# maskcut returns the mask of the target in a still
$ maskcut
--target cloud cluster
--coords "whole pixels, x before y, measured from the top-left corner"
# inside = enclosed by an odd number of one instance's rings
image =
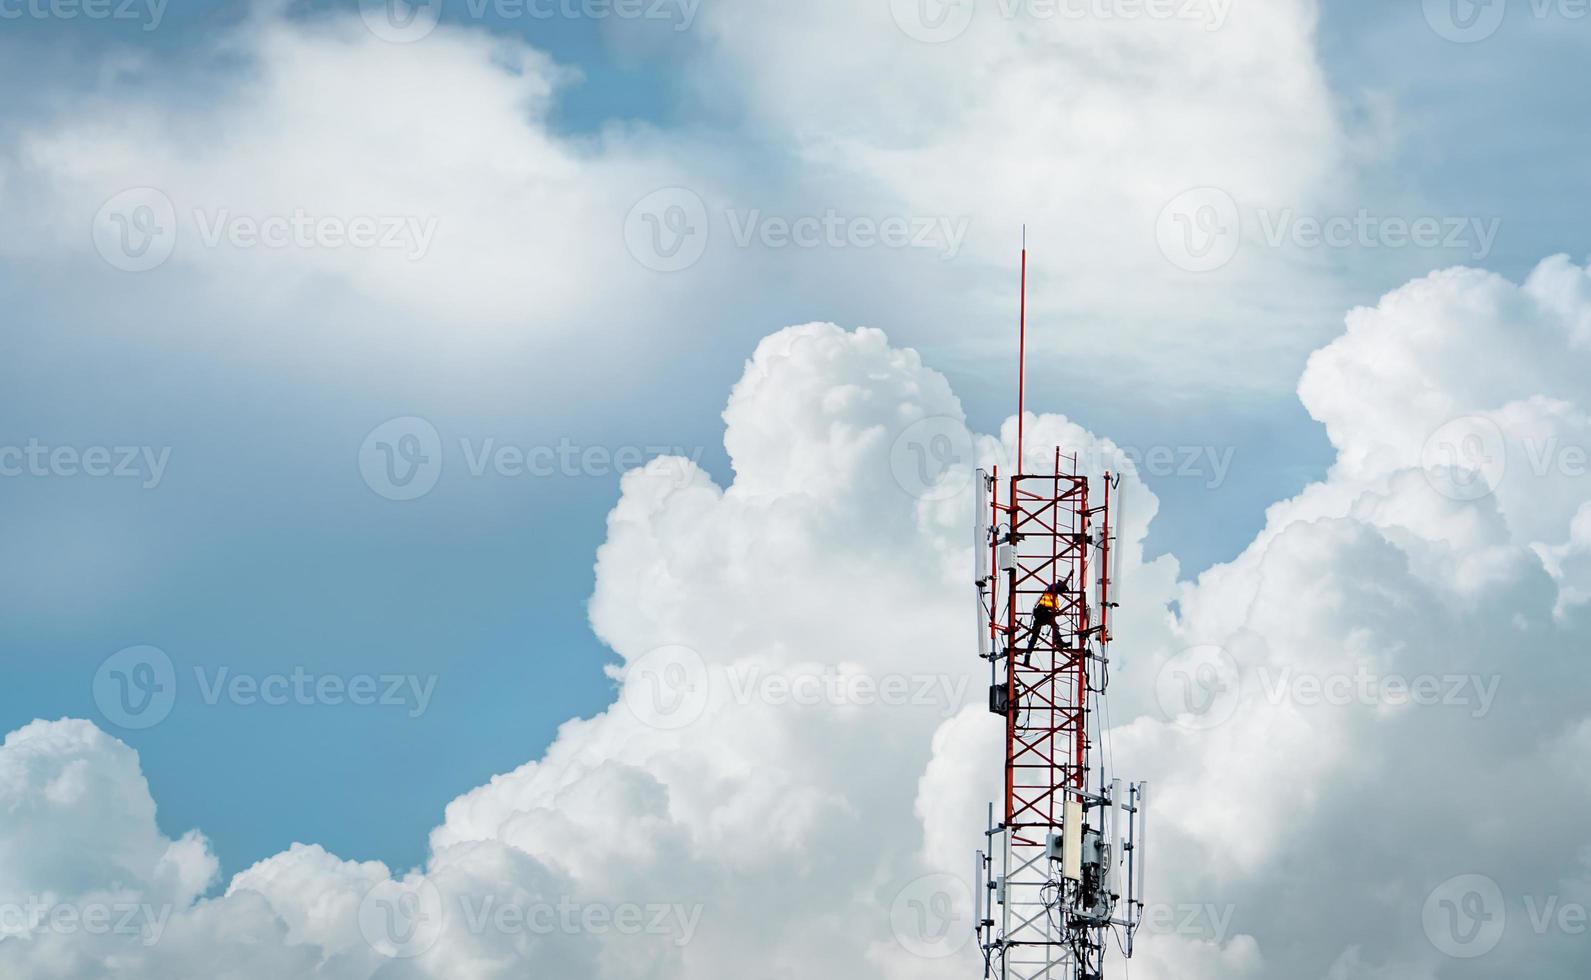
[[[1317,9],[1313,0],[1233,5],[1214,0],[1168,3],[990,0],[953,4],[826,0],[794,6],[767,1],[706,8],[698,19],[716,57],[698,62],[697,71],[736,82],[730,92],[753,123],[791,147],[827,192],[913,216],[972,217],[963,253],[989,273],[969,281],[980,311],[1008,300],[1019,226],[1032,233],[1033,307],[1078,328],[1057,333],[1053,344],[1138,371],[1165,367],[1140,363],[1143,342],[1179,351],[1178,375],[1221,370],[1226,384],[1269,383],[1269,371],[1233,376],[1217,349],[1240,344],[1246,365],[1266,363],[1263,352],[1286,346],[1301,354],[1331,325],[1313,319],[1330,287],[1315,255],[1258,247],[1256,211],[1335,214],[1353,183],[1353,153],[1314,50]],[[1220,329],[1186,331],[1201,310],[1220,321]],[[1108,320],[1108,333],[1088,328]]]
[[[1179,349],[1178,381],[1225,369],[1225,343],[1298,357],[1322,330],[1320,262],[1253,247],[1213,275],[1190,272],[1183,250],[1237,249],[1256,207],[1329,214],[1353,167],[1315,52],[1313,0],[1235,7],[1222,0],[1161,5],[996,0],[950,6],[974,16],[945,38],[918,23],[933,3],[706,5],[683,32],[664,32],[683,87],[718,111],[662,129],[630,122],[572,134],[552,110],[579,74],[513,37],[445,23],[415,44],[389,44],[351,14],[288,18],[268,4],[179,66],[119,55],[74,97],[70,113],[38,106],[18,122],[0,172],[12,209],[0,250],[47,272],[64,263],[99,268],[107,285],[136,293],[160,329],[184,334],[197,321],[336,324],[341,335],[402,333],[412,343],[545,340],[673,307],[680,323],[722,314],[704,298],[776,293],[793,269],[853,302],[886,287],[904,323],[940,340],[956,319],[1011,302],[1009,269],[1021,224],[1033,228],[1034,306],[1083,325],[1109,313],[1112,332],[1055,331],[1058,345],[1086,335],[1096,358],[1152,373],[1135,342]],[[102,267],[101,256],[116,270],[160,270],[156,278],[127,281]],[[1226,384],[1269,384],[1273,373],[1257,369]],[[1187,330],[1202,315],[1221,319],[1220,332]],[[720,114],[732,120],[736,152],[727,152]]]
[[[14,212],[0,236],[0,251],[47,269],[66,263],[95,270],[122,289],[117,272],[152,274],[159,307],[186,329],[220,314],[234,320],[342,317],[343,331],[446,331],[456,347],[484,339],[500,342],[528,328],[539,338],[569,330],[577,318],[625,304],[643,284],[652,296],[671,287],[629,256],[623,232],[628,209],[649,191],[682,181],[677,155],[688,151],[689,141],[617,124],[587,138],[562,134],[550,122],[554,99],[579,76],[528,44],[474,30],[443,26],[417,45],[389,44],[350,14],[287,20],[269,6],[256,9],[239,28],[217,36],[190,64],[121,60],[67,112],[14,122],[14,143],[0,166]],[[174,85],[193,90],[177,99]]]
[[[0,943],[8,976],[492,977],[558,972],[601,978],[854,975],[964,977],[977,963],[965,936],[966,871],[997,772],[999,726],[983,709],[969,589],[968,468],[1009,460],[1014,425],[997,438],[969,433],[946,380],[875,331],[812,324],[775,333],[759,345],[724,412],[733,483],[656,467],[628,473],[599,555],[591,624],[618,655],[616,703],[598,717],[568,721],[547,754],[451,803],[425,868],[405,875],[300,845],[237,876],[219,898],[201,898],[216,866],[201,837],[163,838],[133,752],[85,722],[36,723],[10,735],[0,753],[0,790],[10,819],[0,847],[8,902],[169,908],[159,935],[90,932],[49,919]],[[1141,976],[1480,977],[1502,956],[1533,977],[1577,977],[1587,965],[1572,909],[1588,899],[1591,718],[1583,702],[1587,478],[1572,465],[1532,466],[1530,440],[1584,446],[1585,270],[1554,258],[1522,285],[1461,269],[1414,282],[1350,317],[1348,332],[1313,358],[1300,390],[1340,454],[1328,478],[1271,509],[1265,529],[1235,561],[1179,583],[1173,559],[1140,560],[1154,501],[1130,470],[1126,598],[1107,749],[1118,774],[1153,780],[1155,916],[1132,969]],[[1057,444],[1110,460],[1116,449],[1056,415],[1029,419],[1028,443],[1040,458]],[[1456,457],[1430,457],[1454,416],[1496,426],[1501,449],[1461,438]],[[949,455],[920,455],[940,435]]]

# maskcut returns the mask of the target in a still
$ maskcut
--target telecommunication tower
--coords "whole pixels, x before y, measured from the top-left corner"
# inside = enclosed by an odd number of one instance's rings
[[[1044,473],[1023,472],[1026,247],[1022,255],[1016,472],[1002,480],[997,469],[977,472],[975,566],[979,619],[979,655],[990,663],[990,711],[1005,718],[1004,809],[997,823],[992,803],[984,846],[978,851],[974,919],[988,980],[1100,980],[1111,940],[1129,958],[1143,913],[1147,782],[1126,783],[1114,777],[1100,716],[1109,680],[1109,648],[1119,562],[1121,479],[1080,473],[1077,458],[1056,450]],[[1031,611],[1047,588],[1058,594],[1053,629],[1035,622]]]

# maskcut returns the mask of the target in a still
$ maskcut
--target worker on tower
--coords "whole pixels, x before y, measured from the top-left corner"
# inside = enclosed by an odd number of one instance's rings
[[[1031,658],[1042,631],[1048,629],[1051,633],[1054,645],[1058,649],[1062,647],[1058,624],[1062,596],[1070,590],[1070,575],[1063,581],[1054,582],[1041,593],[1032,611],[1028,645],[1023,658],[1023,666],[1031,667]]]

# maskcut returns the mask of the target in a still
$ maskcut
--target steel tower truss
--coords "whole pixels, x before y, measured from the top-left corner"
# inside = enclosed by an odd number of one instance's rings
[[[1108,780],[1091,739],[1093,706],[1104,696],[1113,584],[1111,503],[1114,489],[1109,473],[1095,483],[1099,505],[1090,507],[1091,480],[1057,450],[1050,474],[1018,474],[1001,485],[998,475],[978,474],[977,580],[980,614],[980,653],[991,665],[990,711],[1003,716],[1006,730],[1005,799],[999,824],[991,816],[986,848],[978,852],[978,928],[987,977],[1003,980],[1095,980],[1101,976],[1108,935],[1114,928],[1126,956],[1141,915],[1144,785]],[[1041,594],[1054,583],[1062,585],[1055,630],[1038,630],[1031,613]],[[1098,785],[1088,786],[1095,768]]]

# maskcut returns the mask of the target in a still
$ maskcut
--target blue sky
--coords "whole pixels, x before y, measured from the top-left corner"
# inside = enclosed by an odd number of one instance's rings
[[[167,833],[203,827],[228,874],[303,840],[348,857],[417,865],[448,800],[540,754],[566,719],[595,714],[613,700],[612,655],[590,632],[586,608],[606,515],[620,495],[615,474],[471,477],[460,441],[686,451],[723,484],[731,478],[719,413],[758,338],[786,325],[816,320],[880,326],[950,379],[975,427],[988,432],[1011,412],[1012,289],[966,320],[964,264],[942,275],[915,258],[717,255],[708,264],[740,283],[731,303],[706,294],[712,282],[689,283],[685,319],[638,331],[601,310],[569,333],[450,358],[445,343],[409,343],[405,323],[340,338],[337,319],[359,314],[358,293],[322,282],[335,312],[303,314],[256,280],[220,285],[240,319],[190,322],[215,310],[96,261],[43,260],[12,248],[0,277],[0,444],[170,448],[160,483],[65,476],[0,479],[1,655],[0,720],[9,731],[35,718],[90,717],[138,749]],[[1351,197],[1371,207],[1417,201],[1429,214],[1499,217],[1501,229],[1485,267],[1519,280],[1547,254],[1585,255],[1587,53],[1591,22],[1536,16],[1516,2],[1495,37],[1469,45],[1439,38],[1415,2],[1325,4],[1317,44],[1338,113],[1353,124]],[[1031,407],[1060,411],[1122,444],[1231,452],[1229,473],[1149,476],[1163,506],[1149,545],[1178,559],[1185,578],[1234,555],[1262,525],[1264,508],[1324,475],[1331,447],[1291,390],[1309,350],[1338,331],[1344,313],[1455,257],[1347,250],[1326,257],[1324,296],[1273,356],[1210,371],[1113,375],[1039,341]],[[588,18],[478,22],[448,4],[442,22],[519,37],[580,74],[553,96],[550,130],[578,143],[615,128],[682,136],[747,166],[740,187],[764,187],[772,201],[825,200],[833,176],[687,66],[703,42],[692,30],[626,47]],[[245,17],[235,4],[173,5],[160,29],[31,18],[0,26],[0,73],[13,95],[0,118],[13,152],[20,132],[106,96],[105,65],[152,55],[110,98],[177,107],[247,81],[248,71],[205,45],[217,28]],[[193,670],[286,673],[434,677],[434,695],[416,718],[406,705],[206,705]],[[134,644],[156,645],[174,661],[182,697],[168,719],[145,731],[112,728],[94,701],[93,676],[106,656]],[[427,419],[441,435],[446,465],[437,487],[418,501],[387,501],[360,478],[359,446],[380,422],[409,415]],[[1096,336],[1102,364],[1151,359],[1141,340],[1082,315],[1035,319],[1034,330]],[[1207,310],[1169,326],[1194,346],[1222,329]],[[1036,252],[1066,232],[1040,224],[1029,231]],[[288,17],[322,17],[338,8],[325,4]],[[25,205],[0,187],[0,207]]]

